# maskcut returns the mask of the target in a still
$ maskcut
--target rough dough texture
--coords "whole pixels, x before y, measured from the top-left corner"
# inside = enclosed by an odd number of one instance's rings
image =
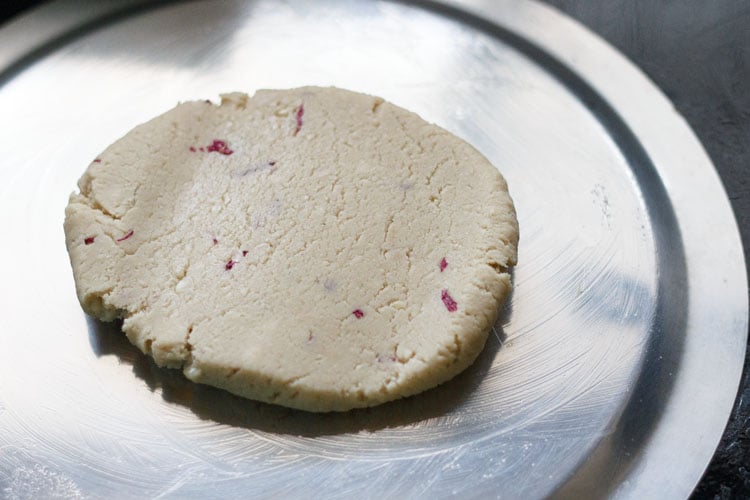
[[[511,287],[508,267],[515,264],[518,229],[514,208],[502,176],[480,153],[457,137],[381,99],[336,88],[308,88],[258,91],[252,98],[240,93],[223,95],[220,106],[207,101],[187,102],[138,127],[109,147],[88,167],[66,209],[65,232],[79,299],[86,312],[106,322],[121,317],[127,338],[161,366],[182,368],[187,378],[250,398],[311,411],[345,410],[373,405],[417,393],[452,378],[475,360]]]

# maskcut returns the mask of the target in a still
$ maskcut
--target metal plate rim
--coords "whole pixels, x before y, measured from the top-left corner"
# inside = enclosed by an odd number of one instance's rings
[[[655,433],[637,462],[610,492],[618,496],[637,498],[663,494],[665,485],[658,466],[669,458],[681,457],[685,465],[670,482],[671,493],[677,496],[688,496],[698,482],[718,445],[731,412],[742,376],[748,327],[748,283],[743,251],[736,220],[718,173],[697,137],[663,92],[636,66],[605,41],[576,21],[537,1],[515,4],[511,0],[495,4],[479,0],[447,2],[477,14],[528,38],[578,74],[585,75],[587,83],[616,110],[641,143],[655,165],[671,199],[686,247],[687,274],[701,285],[713,286],[742,309],[737,315],[727,308],[720,312],[697,299],[696,287],[692,285],[689,299],[691,316],[686,327],[688,339],[700,334],[696,326],[713,316],[725,314],[720,323],[734,338],[733,349],[716,356],[729,364],[723,364],[725,390],[719,403],[723,417],[700,429],[698,413],[677,415],[677,410],[690,408],[693,395],[690,386],[698,381],[697,377],[676,387],[667,404],[666,414],[689,420],[692,428],[703,430],[700,447],[669,433]],[[690,184],[684,180],[687,162],[692,183],[704,187],[711,204],[707,213],[690,206]],[[590,478],[576,477],[561,490],[562,496],[587,492],[594,486]],[[693,360],[692,366],[699,366],[706,349],[719,344],[688,343],[683,356]],[[704,237],[711,220],[721,221],[723,227],[732,229],[722,235],[711,231],[712,239]],[[728,256],[724,261],[703,265],[714,253]],[[547,22],[554,22],[563,27],[561,31],[539,29]],[[664,120],[653,120],[653,116],[669,116],[669,127],[663,127]],[[682,145],[678,151],[663,145]],[[588,476],[596,473],[596,468],[588,468]],[[732,283],[723,289],[718,282]],[[578,57],[585,49],[586,57]]]

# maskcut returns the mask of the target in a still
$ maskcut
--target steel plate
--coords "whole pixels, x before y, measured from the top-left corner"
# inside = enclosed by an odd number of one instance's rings
[[[0,272],[3,288],[0,364],[0,497],[182,497],[518,497],[609,495],[633,498],[688,496],[709,461],[726,423],[739,381],[747,332],[747,281],[737,228],[717,175],[696,138],[658,90],[622,56],[574,22],[541,4],[515,1],[409,2],[236,0],[142,5],[131,2],[57,1],[0,30]],[[380,95],[456,133],[482,151],[507,176],[517,206],[522,236],[514,293],[478,362],[454,381],[407,400],[348,414],[312,415],[245,400],[185,380],[178,372],[159,369],[125,340],[116,326],[95,323],[80,311],[65,249],[62,223],[67,197],[90,160],[130,128],[186,99],[216,98],[219,92],[305,85],[332,85]]]

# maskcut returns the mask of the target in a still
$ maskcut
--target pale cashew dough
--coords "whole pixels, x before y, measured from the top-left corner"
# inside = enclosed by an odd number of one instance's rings
[[[206,101],[184,103],[127,133],[89,165],[66,209],[65,233],[79,299],[85,312],[107,322],[121,317],[127,338],[162,367],[182,368],[186,377],[248,398],[311,411],[339,411],[375,405],[426,390],[455,376],[475,360],[511,287],[508,267],[515,264],[518,230],[514,207],[504,180],[492,164],[467,143],[414,114],[375,97],[333,88],[308,87],[289,90],[262,90],[252,97],[239,93],[223,95],[220,106]]]

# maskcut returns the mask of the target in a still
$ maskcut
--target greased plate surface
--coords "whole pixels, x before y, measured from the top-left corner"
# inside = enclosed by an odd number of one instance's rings
[[[635,498],[688,496],[709,461],[729,414],[741,372],[747,328],[747,281],[741,247],[732,213],[713,167],[690,130],[655,87],[623,57],[575,23],[541,4],[514,1],[437,3],[237,0],[137,6],[135,2],[95,4],[71,11],[72,2],[57,2],[0,31],[0,274],[3,286],[0,361],[0,497],[144,498],[267,497],[533,497],[605,494]],[[220,92],[307,85],[334,85],[379,95],[461,136],[485,154],[506,176],[518,210],[521,236],[514,292],[478,362],[455,380],[408,400],[346,414],[312,415],[245,400],[185,380],[179,372],[159,369],[126,341],[116,325],[99,324],[84,316],[77,302],[61,226],[68,195],[92,158],[127,130],[187,99],[217,98]]]

